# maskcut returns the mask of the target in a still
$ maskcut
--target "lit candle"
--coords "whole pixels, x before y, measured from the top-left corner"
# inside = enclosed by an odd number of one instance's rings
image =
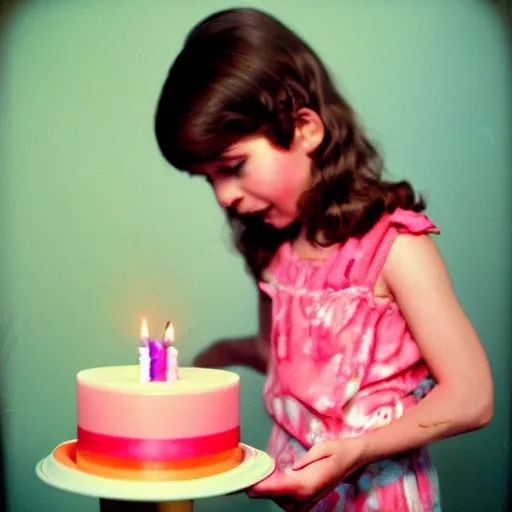
[[[178,378],[178,353],[177,349],[173,346],[174,340],[174,330],[172,322],[167,322],[164,337],[164,341],[167,347],[167,373],[166,377],[168,382],[175,382]]]
[[[166,368],[167,364],[166,357],[167,348],[164,342],[155,340],[150,340],[149,344],[150,366],[150,381],[166,381]]]
[[[160,381],[175,382],[178,378],[178,350],[173,346],[174,338],[174,329],[171,322],[167,322],[163,340],[151,340],[149,336],[149,331],[146,319],[144,317],[141,327],[139,353],[140,382]]]
[[[150,382],[150,365],[149,342],[149,333],[146,319],[144,318],[142,322],[140,335],[139,356],[140,382]]]

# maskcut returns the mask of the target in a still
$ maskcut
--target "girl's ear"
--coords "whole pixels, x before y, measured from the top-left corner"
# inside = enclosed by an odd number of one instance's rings
[[[325,127],[319,115],[314,111],[308,108],[302,108],[297,112],[295,133],[294,137],[296,143],[301,145],[302,148],[304,148],[308,155],[315,151],[323,141],[325,133]]]

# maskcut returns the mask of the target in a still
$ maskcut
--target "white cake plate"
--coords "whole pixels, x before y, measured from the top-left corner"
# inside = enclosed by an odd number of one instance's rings
[[[39,462],[36,467],[36,474],[45,483],[63,490],[89,496],[112,500],[155,502],[186,501],[229,494],[250,487],[270,475],[274,469],[274,461],[270,456],[263,452],[247,445],[241,444],[244,454],[244,458],[240,465],[230,470],[217,475],[198,479],[173,482],[142,482],[110,479],[89,474],[77,468],[65,466],[54,457],[54,451],[48,456]]]

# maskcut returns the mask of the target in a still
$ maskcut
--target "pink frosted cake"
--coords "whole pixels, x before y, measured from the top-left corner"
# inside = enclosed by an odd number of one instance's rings
[[[76,447],[76,464],[81,470],[103,477],[132,480],[184,480],[204,477],[224,472],[240,464],[243,454],[240,444],[239,399],[239,377],[234,373],[222,370],[195,368],[179,368],[179,381],[171,383],[163,382],[140,383],[139,366],[118,366],[83,370],[77,376],[78,433]]]

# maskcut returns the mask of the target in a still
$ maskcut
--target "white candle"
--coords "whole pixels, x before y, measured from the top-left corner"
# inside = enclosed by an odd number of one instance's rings
[[[146,318],[143,318],[141,326],[140,337],[139,356],[139,360],[140,382],[150,382],[150,367],[149,340],[149,332]]]
[[[173,346],[174,338],[174,330],[172,322],[167,322],[164,337],[164,341],[167,346],[167,369],[166,376],[167,382],[175,382],[178,378],[178,350]]]
[[[150,363],[149,346],[139,346],[139,362],[140,378],[140,382],[145,383],[150,382]]]
[[[178,352],[176,348],[172,345],[167,348],[167,382],[175,382],[178,378]]]

